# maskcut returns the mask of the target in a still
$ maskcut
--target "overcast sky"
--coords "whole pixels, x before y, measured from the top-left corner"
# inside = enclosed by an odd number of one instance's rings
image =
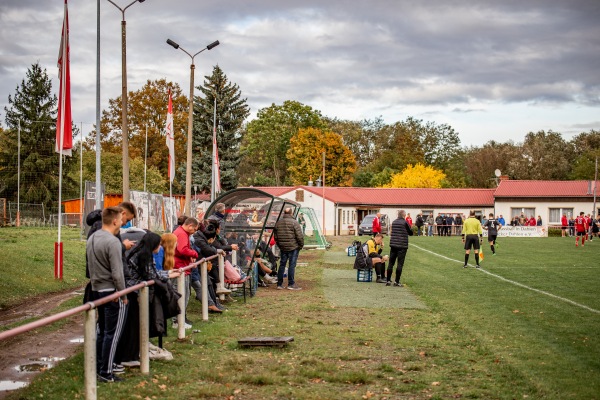
[[[166,44],[169,37],[193,54],[218,38],[222,45],[196,56],[196,84],[218,63],[230,80],[239,85],[254,117],[259,109],[293,99],[317,109],[325,116],[356,120],[381,117],[389,124],[410,117],[451,125],[459,134],[463,145],[480,145],[490,140],[521,142],[526,132],[552,129],[570,140],[574,134],[600,128],[600,0],[514,0],[467,1],[435,0],[425,2],[393,0],[347,1],[338,0],[300,1],[270,0],[147,0],[126,10],[128,90],[137,90],[148,80],[164,78],[177,83],[188,94],[190,57]],[[63,0],[0,0],[0,120],[4,127],[5,107],[31,65],[38,60],[54,81],[53,89],[58,92],[57,61],[63,12]],[[89,132],[96,118],[96,0],[71,0],[69,4],[73,122],[83,121],[83,133]],[[121,94],[120,12],[106,0],[101,0],[101,107]],[[113,0],[123,7],[132,0]]]

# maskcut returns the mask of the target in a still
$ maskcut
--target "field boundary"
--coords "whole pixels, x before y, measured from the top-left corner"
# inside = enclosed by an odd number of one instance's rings
[[[600,314],[600,310],[597,310],[585,305],[578,303],[574,301],[539,289],[534,288],[498,275],[490,272],[482,268],[477,270],[484,273],[501,280],[523,288],[528,290],[542,294],[562,301],[581,308],[594,313]],[[434,252],[411,243],[410,245],[418,249],[429,253],[445,259],[451,261],[463,264],[463,261],[458,260],[450,258],[438,253]],[[472,264],[468,264],[472,266]]]

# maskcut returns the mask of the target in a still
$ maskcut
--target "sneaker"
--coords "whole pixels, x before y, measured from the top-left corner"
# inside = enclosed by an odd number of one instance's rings
[[[495,251],[493,254],[492,252],[492,256],[495,256],[496,255]]]
[[[192,325],[187,323],[184,324],[184,329],[191,329],[192,327]],[[173,329],[178,329],[178,323],[176,322],[174,322],[172,326]]]
[[[173,359],[173,355],[169,351],[165,349],[157,348],[157,350],[151,349],[153,350],[149,350],[149,359],[152,360],[166,360],[168,361]]]
[[[386,280],[381,278],[378,278],[376,281],[376,283],[386,283]]]
[[[97,381],[102,383],[106,383],[119,382],[123,381],[124,379],[117,376],[113,374],[97,374]]]
[[[400,283],[396,282],[394,282],[393,286],[396,287],[403,287],[404,285]]]
[[[468,266],[466,263],[464,266],[463,264],[463,268],[467,268]]]
[[[285,288],[283,286],[279,285],[278,285],[276,289],[278,290],[282,290]]]
[[[125,361],[127,362],[122,362],[122,366],[132,368],[136,367],[140,367],[140,361]],[[113,372],[115,371],[113,368]]]
[[[187,316],[185,319],[185,323],[186,325],[190,325],[190,327],[193,323],[191,320],[187,319]]]
[[[577,242],[575,246],[578,247],[579,246]]]
[[[392,285],[391,281],[387,281],[386,284],[386,286],[391,286]]]
[[[475,269],[476,268],[479,269],[480,267],[480,265],[476,265]]]
[[[120,374],[125,372],[124,364],[113,364],[112,372],[115,374]]]
[[[296,290],[294,291],[301,290],[303,289],[299,287],[295,284],[293,285],[288,285],[287,289],[292,290]]]

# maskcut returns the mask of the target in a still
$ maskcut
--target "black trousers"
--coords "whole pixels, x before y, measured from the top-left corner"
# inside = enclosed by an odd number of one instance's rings
[[[397,260],[397,266],[395,280],[396,283],[400,283],[400,280],[408,248],[390,247],[390,255],[389,264],[387,270],[387,281],[390,282],[392,274],[393,268]]]

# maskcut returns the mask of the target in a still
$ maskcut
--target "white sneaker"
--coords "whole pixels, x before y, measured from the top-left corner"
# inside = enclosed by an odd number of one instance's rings
[[[157,348],[159,350],[149,350],[149,359],[154,360],[165,360],[170,361],[168,360],[173,360],[173,356],[172,353],[165,349]]]
[[[122,362],[121,364],[126,367],[140,367],[140,361],[125,361],[127,362]]]
[[[184,329],[191,329],[192,327],[192,325],[185,323],[184,325]],[[173,329],[178,329],[178,323],[176,322],[174,322],[172,326]]]

